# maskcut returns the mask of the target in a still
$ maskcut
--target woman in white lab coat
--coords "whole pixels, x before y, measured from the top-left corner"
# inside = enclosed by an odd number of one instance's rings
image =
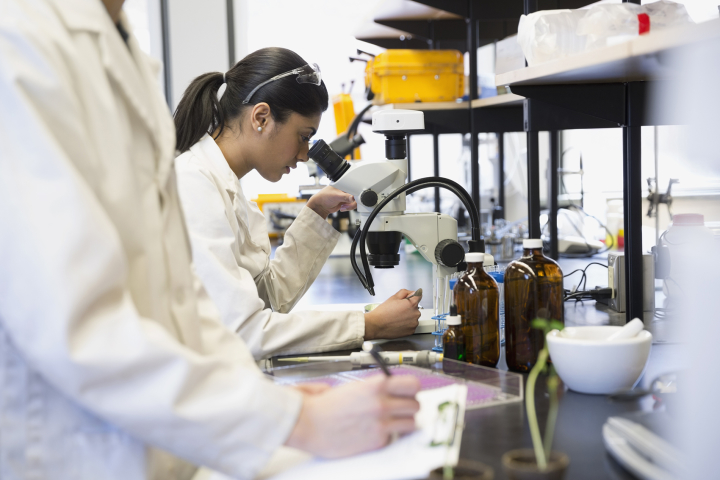
[[[178,150],[183,153],[176,159],[180,196],[190,236],[195,269],[213,301],[219,307],[224,323],[245,340],[256,358],[299,352],[308,353],[357,347],[365,339],[402,337],[413,333],[420,315],[417,305],[420,298],[405,299],[411,291],[401,290],[372,312],[291,312],[293,307],[312,284],[341,235],[325,221],[329,213],[356,208],[354,197],[329,186],[310,198],[285,234],[284,243],[270,259],[271,248],[265,218],[255,203],[245,198],[239,180],[253,169],[270,182],[276,182],[300,162],[307,161],[308,143],[317,130],[322,114],[328,107],[328,95],[316,65],[310,65],[292,51],[280,48],[266,48],[250,54],[225,73],[209,73],[196,78],[187,89],[175,113]]]
[[[258,369],[242,339],[224,327],[193,274],[173,168],[174,126],[148,60],[138,46],[121,11],[122,0],[65,0],[3,0],[0,7],[0,290],[0,479],[5,480],[102,480],[190,479],[198,465],[206,465],[235,478],[252,479],[279,446],[285,444],[324,456],[346,455],[377,448],[394,432],[412,431],[413,395],[419,387],[398,376],[375,385],[364,383],[315,394],[272,384]]]

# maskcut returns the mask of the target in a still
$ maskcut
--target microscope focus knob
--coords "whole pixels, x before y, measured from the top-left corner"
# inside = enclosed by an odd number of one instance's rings
[[[374,191],[369,189],[362,192],[360,196],[360,200],[363,205],[367,207],[373,207],[377,204],[378,200],[378,194]]]
[[[438,264],[449,267],[455,267],[464,259],[465,255],[464,248],[457,241],[450,239],[445,239],[438,243],[435,249],[435,258]]]

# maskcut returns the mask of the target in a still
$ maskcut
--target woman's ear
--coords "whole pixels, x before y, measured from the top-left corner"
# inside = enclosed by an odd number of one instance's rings
[[[261,102],[254,106],[251,112],[251,124],[254,131],[261,132],[266,131],[272,120],[270,107],[266,102]]]

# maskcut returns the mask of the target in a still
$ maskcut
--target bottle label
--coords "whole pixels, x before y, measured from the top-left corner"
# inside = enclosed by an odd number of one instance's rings
[[[500,340],[500,344],[503,348],[505,344],[505,312],[504,289],[504,283],[498,281],[499,293],[499,308]]]

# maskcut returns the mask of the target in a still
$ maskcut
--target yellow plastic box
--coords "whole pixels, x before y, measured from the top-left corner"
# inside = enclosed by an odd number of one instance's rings
[[[284,213],[297,216],[300,212],[302,208],[306,203],[306,200],[300,199],[296,197],[292,197],[286,194],[259,194],[257,198],[253,200],[258,206],[265,216],[267,224],[268,234],[270,238],[276,238],[283,235],[287,227],[279,229],[273,224],[270,218],[271,210],[279,210]]]
[[[375,95],[373,102],[377,104],[452,101],[464,95],[464,62],[462,53],[456,50],[408,50],[392,49],[378,55],[367,64],[365,83]]]
[[[332,98],[337,133],[340,134],[347,132],[350,125],[355,116],[353,102],[349,93],[341,93]],[[360,153],[360,148],[356,148],[354,151],[354,159],[358,160],[361,158]],[[348,154],[345,158],[349,160],[352,157]]]

